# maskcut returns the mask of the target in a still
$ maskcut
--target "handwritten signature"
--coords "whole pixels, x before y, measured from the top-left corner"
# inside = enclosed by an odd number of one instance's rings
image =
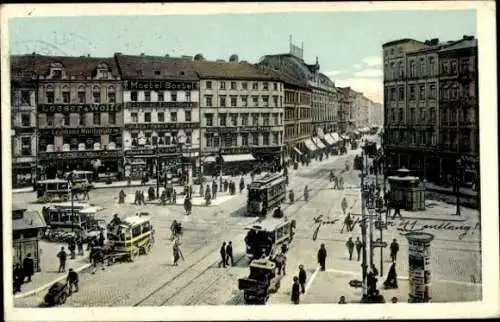
[[[475,231],[480,229],[480,222],[476,223],[475,226],[467,224],[462,224],[458,225],[449,221],[445,221],[437,224],[433,224],[423,223],[418,220],[403,220],[398,223],[394,221],[386,221],[387,227],[396,227],[396,230],[399,231],[400,235],[405,235],[412,232],[431,231],[458,231],[458,239],[461,240],[468,234],[473,234]],[[313,218],[315,227],[313,234],[313,242],[317,239],[321,227],[327,225],[334,225],[339,223],[343,224],[340,229],[341,234],[343,230],[345,226],[348,231],[352,231],[357,224],[360,228],[363,224],[367,223],[368,219],[358,217],[350,223],[347,223],[337,218],[329,219],[331,218],[323,218],[323,214]]]

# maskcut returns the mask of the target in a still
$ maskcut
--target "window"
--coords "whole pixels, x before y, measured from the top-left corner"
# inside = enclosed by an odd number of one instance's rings
[[[396,90],[394,87],[390,89],[390,101],[396,101]]]
[[[419,85],[419,100],[424,100],[425,98],[425,85]]]
[[[50,86],[48,86],[46,91],[46,95],[47,103],[49,104],[53,104],[54,102],[54,91],[52,87]]]
[[[192,115],[190,110],[185,110],[185,122],[191,122],[192,120]]]
[[[399,101],[404,101],[404,87],[399,87]]]
[[[279,96],[275,95],[273,97],[273,103],[275,107],[279,107],[278,104],[278,97]]]
[[[212,147],[214,144],[214,137],[212,133],[207,133],[205,134],[206,142],[206,146],[208,147]]]
[[[149,123],[151,122],[151,112],[145,112],[144,115],[144,122]]]
[[[391,75],[392,79],[395,79],[396,77],[396,72],[395,63],[391,63]]]
[[[247,107],[248,105],[248,96],[244,95],[245,96],[241,96],[243,107]]]
[[[258,138],[258,133],[254,133],[252,136],[252,145],[259,145]]]
[[[131,119],[133,123],[138,123],[138,113],[136,112],[131,112]]]
[[[269,96],[265,95],[263,97],[262,95],[263,103],[264,107],[269,107]]]
[[[278,116],[279,114],[277,113],[273,113],[273,125],[279,125],[279,120]]]
[[[220,142],[220,137],[216,136],[213,139],[213,146],[215,147],[219,147],[221,145]]]
[[[254,107],[258,107],[259,103],[259,96],[254,96],[256,95],[252,96],[253,105]]]
[[[413,108],[411,109],[410,110],[410,123],[414,123],[416,119],[415,116],[415,109]]]
[[[187,102],[191,102],[191,93],[190,91],[186,91],[185,93],[185,97]]]
[[[274,82],[273,85],[273,87],[275,91],[278,90],[278,83]]]
[[[137,102],[138,98],[138,92],[136,91],[132,91],[131,94],[131,101],[136,102]]]
[[[422,124],[425,124],[426,118],[426,110],[424,109],[423,108],[420,112],[420,120]]]
[[[21,105],[31,105],[31,96],[29,91],[21,91]]]
[[[93,92],[93,102],[96,103],[100,103],[101,101],[101,92],[99,87],[95,86],[94,85]]]
[[[259,115],[255,113],[253,113],[252,116],[252,125],[255,126],[259,125]]]
[[[441,64],[441,70],[442,74],[446,74],[445,75],[449,73],[449,65],[447,61],[443,61]]]
[[[226,114],[220,114],[219,116],[220,124],[218,125],[222,126],[226,126],[227,125],[226,118],[227,118]]]
[[[454,84],[451,89],[450,96],[451,99],[457,99],[458,95],[458,89],[457,85]]]
[[[110,86],[108,89],[108,102],[111,103],[115,103],[116,101],[116,97],[115,90],[113,86]]]
[[[116,124],[116,112],[109,112],[108,115],[108,123],[111,124]]]
[[[68,86],[64,86],[62,90],[63,102],[64,103],[68,103],[66,104],[70,103],[70,91]]]
[[[226,83],[223,81],[221,81],[220,84],[220,88],[221,90],[225,90],[226,88]]]
[[[70,115],[66,113],[66,114],[63,115],[63,125],[65,126],[69,126],[70,124]]]
[[[205,95],[205,102],[207,107],[212,107],[213,105],[213,100],[212,102],[213,96],[211,95]]]
[[[457,62],[456,60],[452,60],[451,63],[451,72],[452,74],[456,74],[457,72]]]
[[[152,101],[151,100],[151,92],[149,91],[145,91],[144,94],[144,100],[148,102]]]
[[[22,137],[21,140],[21,155],[25,156],[30,155],[31,155],[31,138],[29,137]]]
[[[248,88],[248,83],[246,82],[242,82],[242,88],[243,90],[247,90]]]
[[[85,120],[86,120],[85,114],[79,114],[79,125],[81,126],[85,126],[86,124]]]
[[[206,89],[212,89],[212,82],[210,81],[206,81]]]
[[[253,83],[252,84],[252,89],[254,90],[258,90],[258,84],[259,83],[255,82]]]
[[[436,72],[435,71],[435,58],[433,57],[429,57],[429,75],[434,76]]]
[[[237,105],[237,96],[231,96],[230,101],[231,107],[236,107]]]
[[[416,86],[412,85],[410,86],[409,87],[409,96],[410,100],[415,100],[416,93],[415,92],[415,87]]]
[[[100,113],[93,113],[93,124],[96,125],[100,125],[101,123],[100,117]]]
[[[396,120],[396,114],[395,109],[393,109],[392,108],[391,119],[394,123]]]
[[[269,90],[269,86],[268,82],[264,82],[263,85],[263,90]]]
[[[271,144],[274,145],[278,145],[279,143],[279,134],[278,132],[274,132],[272,135],[272,140]]]
[[[410,63],[410,77],[416,77],[416,63],[413,59]]]
[[[242,114],[241,117],[241,125],[243,126],[247,126],[248,124],[248,114]]]
[[[85,103],[85,88],[84,86],[80,86],[78,89],[77,96],[78,94],[78,103]]]
[[[404,78],[404,68],[402,62],[398,62],[398,74],[400,78]]]
[[[430,93],[429,94],[430,99],[436,99],[436,85],[434,84],[430,84],[429,89]]]
[[[247,146],[249,145],[248,134],[249,133],[243,133],[241,134],[242,142],[242,146]]]
[[[47,125],[49,126],[53,126],[54,124],[54,114],[52,113],[47,113],[46,117],[47,119]]]
[[[424,58],[421,58],[420,61],[420,76],[425,76],[425,62]]]
[[[234,82],[231,82],[230,87],[231,85],[231,90],[236,90],[237,88],[236,82],[232,81]]]
[[[22,113],[24,114],[21,114],[21,126],[25,127],[29,127],[31,123],[30,118],[30,114],[26,113]]]
[[[177,122],[177,112],[171,112],[170,115],[170,121],[173,122]]]
[[[213,114],[205,114],[206,126],[213,126]]]
[[[469,59],[465,59],[461,60],[461,67],[460,65],[461,72],[465,73],[469,72]]]
[[[221,96],[219,97],[220,103],[219,105],[222,107],[225,107],[226,105],[226,96]]]
[[[157,94],[158,100],[159,102],[163,102],[164,100],[164,92],[158,92]]]
[[[263,145],[269,145],[269,133],[263,133]]]
[[[399,108],[399,120],[401,123],[404,119],[404,110],[403,108]]]
[[[158,122],[161,123],[165,122],[165,116],[164,112],[158,112],[157,114]]]
[[[265,126],[269,126],[270,118],[270,117],[269,113],[265,113],[264,115],[263,113],[263,125]]]
[[[231,126],[237,126],[237,116],[239,115],[235,114],[230,114]]]
[[[176,92],[172,92],[171,95],[171,102],[177,102],[177,94]]]

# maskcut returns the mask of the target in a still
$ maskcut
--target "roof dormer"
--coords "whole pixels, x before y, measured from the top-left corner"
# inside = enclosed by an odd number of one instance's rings
[[[51,62],[49,66],[49,74],[48,78],[55,79],[59,79],[63,78],[64,70],[64,65],[60,62]]]
[[[111,70],[110,66],[106,63],[103,62],[99,63],[98,62],[95,72],[95,78],[98,79],[109,79],[110,74]]]

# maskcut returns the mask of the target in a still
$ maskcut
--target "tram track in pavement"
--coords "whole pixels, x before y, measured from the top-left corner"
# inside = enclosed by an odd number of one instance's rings
[[[132,306],[136,307],[139,306],[151,306],[151,304],[155,304],[161,306],[165,305],[170,300],[186,289],[186,286],[193,285],[194,281],[198,279],[212,267],[217,260],[213,260],[210,256],[216,257],[220,255],[216,253],[219,248],[219,244],[215,248],[211,247],[209,252],[204,254],[202,257],[185,268],[177,274],[171,279],[167,280],[134,304]],[[165,297],[159,303],[153,298],[168,287],[172,286],[180,280],[180,278],[190,273],[194,267],[203,263],[209,265],[203,265],[204,268],[199,273],[195,273],[193,277],[185,283],[178,287],[178,291],[172,292]],[[324,174],[329,170],[323,171],[320,167],[320,171],[316,171],[313,178],[318,178],[312,182],[308,182],[308,185],[324,180]],[[197,292],[197,296],[192,296],[189,298],[189,302],[195,302],[211,288],[207,287],[203,292]],[[224,276],[220,275],[208,285],[213,285]],[[295,213],[301,209],[305,204],[305,203],[294,209],[293,213]],[[294,204],[286,203],[284,211]],[[244,254],[236,260],[238,262],[247,255]],[[291,189],[295,190],[301,184],[297,184]],[[315,196],[319,191],[319,190],[310,196],[311,197]],[[302,199],[297,197],[296,201]],[[288,217],[291,214],[287,214]],[[193,254],[196,250],[192,252]]]

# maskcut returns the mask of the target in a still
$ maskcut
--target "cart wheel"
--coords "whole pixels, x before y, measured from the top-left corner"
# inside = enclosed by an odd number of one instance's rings
[[[58,302],[59,305],[61,305],[65,303],[67,299],[68,294],[65,292],[63,292],[60,296]]]

